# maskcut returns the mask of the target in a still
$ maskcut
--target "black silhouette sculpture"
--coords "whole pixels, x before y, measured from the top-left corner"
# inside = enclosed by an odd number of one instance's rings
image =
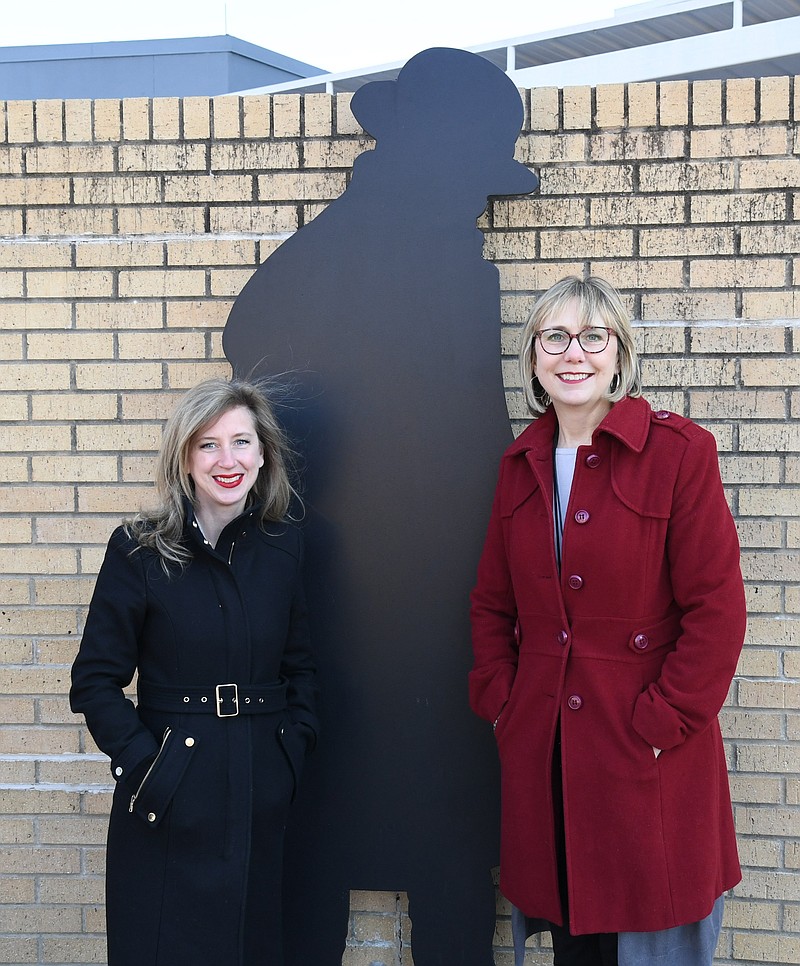
[[[501,453],[511,440],[500,368],[498,271],[481,257],[483,236],[474,223],[492,195],[525,194],[537,186],[536,176],[512,158],[523,115],[519,94],[505,74],[486,60],[458,49],[430,49],[409,60],[395,82],[370,82],[353,96],[352,111],[378,145],[358,158],[345,194],[271,255],[244,288],[232,309],[224,335],[224,352],[238,375],[288,374],[293,390],[284,414],[288,431],[306,466],[307,591],[321,679],[323,733],[304,777],[287,840],[287,963],[294,966],[339,966],[346,940],[350,890],[408,890],[415,966],[490,966],[496,911],[490,869],[497,864],[498,794],[496,755],[491,734],[468,710],[466,680],[470,659],[468,605]]]

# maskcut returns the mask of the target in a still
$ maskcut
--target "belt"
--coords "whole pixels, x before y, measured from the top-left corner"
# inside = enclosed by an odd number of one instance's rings
[[[139,680],[137,689],[139,706],[150,710],[174,713],[198,713],[215,714],[220,718],[231,718],[243,714],[272,713],[286,709],[286,683],[281,681],[273,684],[260,686],[241,686],[235,683],[228,683],[204,686],[166,687]]]

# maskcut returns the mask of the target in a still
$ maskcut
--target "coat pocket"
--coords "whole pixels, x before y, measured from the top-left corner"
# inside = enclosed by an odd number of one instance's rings
[[[277,731],[278,741],[286,757],[292,772],[294,783],[292,801],[294,801],[298,790],[307,750],[307,741],[300,729],[287,718],[281,721]]]
[[[136,814],[151,827],[155,828],[160,824],[188,767],[195,750],[196,742],[194,737],[179,729],[166,728],[159,752],[136,790],[131,797],[128,812]]]

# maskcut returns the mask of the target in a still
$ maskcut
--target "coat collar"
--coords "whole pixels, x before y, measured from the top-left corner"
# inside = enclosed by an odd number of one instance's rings
[[[595,431],[592,439],[596,440],[602,434],[612,435],[633,452],[639,453],[643,450],[648,436],[651,420],[651,407],[645,399],[627,397],[614,405]],[[531,451],[546,451],[548,458],[551,452],[556,423],[555,411],[551,405],[541,417],[537,418],[517,439],[507,451],[507,455],[516,455]]]

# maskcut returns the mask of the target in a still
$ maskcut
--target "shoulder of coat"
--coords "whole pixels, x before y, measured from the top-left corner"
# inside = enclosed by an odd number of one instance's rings
[[[687,417],[665,410],[653,410],[650,415],[651,427],[665,430],[679,435],[688,440],[695,439],[709,432]]]
[[[256,525],[255,529],[264,542],[270,546],[283,551],[295,557],[299,557],[302,552],[303,537],[301,529],[297,524],[289,520],[285,520],[278,522],[266,522]]]

